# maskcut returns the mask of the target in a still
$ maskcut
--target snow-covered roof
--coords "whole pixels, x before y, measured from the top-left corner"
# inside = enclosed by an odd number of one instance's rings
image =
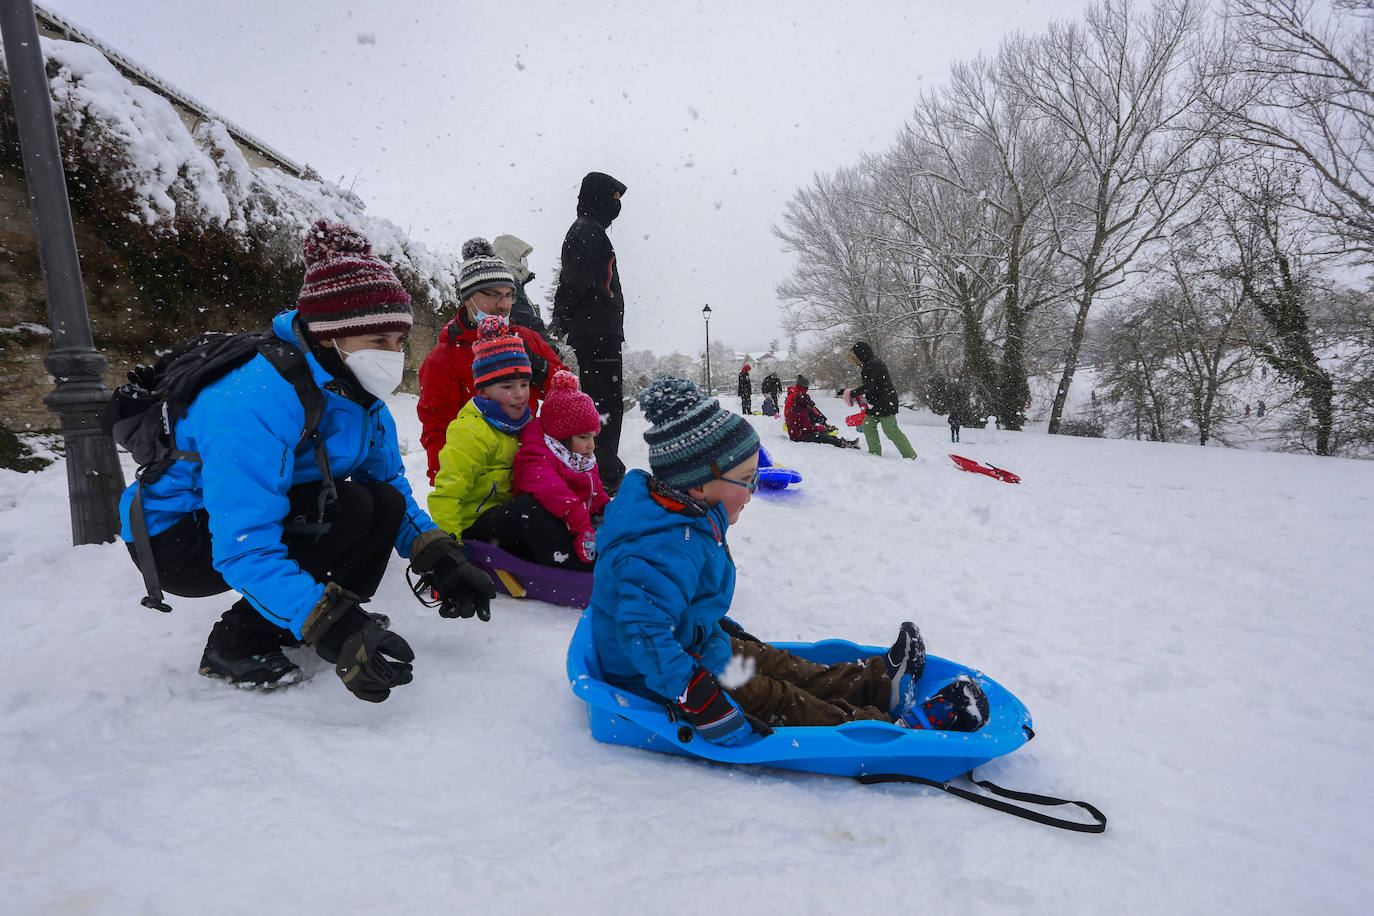
[[[763,363],[764,362],[781,362],[790,359],[790,351],[780,350],[775,351],[764,351],[757,353],[747,353],[743,352],[735,354],[736,358],[742,361]]]
[[[241,127],[220,115],[182,91],[170,85],[90,33],[35,3],[34,7],[37,21],[41,30],[54,36],[88,45],[99,51],[128,78],[156,92],[201,118],[221,122],[236,142],[248,147],[275,166],[299,178],[304,172],[304,167]]]

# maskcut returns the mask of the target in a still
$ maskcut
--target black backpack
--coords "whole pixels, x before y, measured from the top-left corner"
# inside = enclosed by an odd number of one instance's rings
[[[294,389],[305,411],[304,426],[296,446],[297,453],[312,443],[322,479],[318,518],[312,523],[302,518],[293,520],[292,532],[323,534],[329,527],[324,514],[336,495],[326,452],[318,428],[324,409],[324,398],[301,351],[267,330],[234,334],[209,332],[179,342],[152,366],[137,366],[127,374],[130,382],[115,389],[102,417],[101,426],[118,444],[129,451],[139,466],[135,476],[138,486],[130,509],[130,522],[134,537],[134,558],[143,575],[148,592],[141,604],[166,612],[172,609],[164,601],[143,514],[141,485],[155,482],[176,461],[200,462],[199,453],[176,448],[173,430],[202,389],[261,354]]]

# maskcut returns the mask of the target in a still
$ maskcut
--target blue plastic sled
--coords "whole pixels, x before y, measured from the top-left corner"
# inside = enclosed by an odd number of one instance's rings
[[[759,485],[764,488],[777,490],[786,489],[791,483],[799,483],[804,479],[798,471],[784,467],[776,466],[765,448],[760,447],[759,456]]]
[[[498,590],[514,597],[525,597],[567,607],[584,608],[589,604],[593,581],[593,572],[565,570],[520,559],[492,544],[479,541],[467,541],[463,545],[474,563],[489,575]]]
[[[856,721],[833,727],[779,727],[772,734],[732,747],[712,744],[697,736],[689,726],[669,719],[664,704],[604,683],[591,639],[590,613],[583,613],[569,648],[567,671],[572,689],[586,703],[592,736],[600,741],[731,764],[749,764],[853,777],[881,774],[900,774],[944,782],[1020,747],[1030,738],[1031,718],[1023,704],[1010,692],[980,672],[935,656],[929,656],[917,691],[924,697],[962,673],[974,677],[986,694],[990,708],[990,721],[975,733],[904,729],[886,722]],[[866,658],[886,650],[834,639],[813,643],[776,643],[780,647],[817,662],[829,664]]]

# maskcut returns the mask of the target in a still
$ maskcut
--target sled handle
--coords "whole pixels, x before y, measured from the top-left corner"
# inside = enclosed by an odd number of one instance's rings
[[[1099,834],[1106,830],[1107,818],[1101,811],[1088,802],[1064,799],[1006,789],[986,780],[976,779],[972,769],[963,775],[972,783],[998,796],[1032,804],[1049,806],[1074,805],[1085,809],[1094,820],[1090,824],[1056,817],[945,783],[907,774],[861,774],[854,778],[865,785],[893,782],[916,783],[939,789],[953,795],[999,811],[1049,826],[1076,832]]]

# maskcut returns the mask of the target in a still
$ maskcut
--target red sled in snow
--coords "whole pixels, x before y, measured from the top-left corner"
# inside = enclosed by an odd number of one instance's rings
[[[960,469],[965,471],[983,474],[1008,483],[1020,483],[1020,477],[1009,471],[989,465],[984,465],[974,460],[953,454],[948,455]]]

